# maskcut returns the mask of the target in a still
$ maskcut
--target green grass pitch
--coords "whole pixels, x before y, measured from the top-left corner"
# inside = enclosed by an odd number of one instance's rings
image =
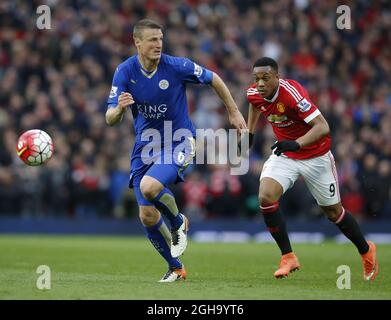
[[[188,272],[188,280],[174,283],[162,284],[157,282],[166,271],[166,264],[154,250],[146,238],[123,237],[51,236],[23,236],[2,234],[0,238],[0,299],[177,299],[194,299],[198,300],[219,299],[391,299],[391,245],[378,245],[378,258],[380,265],[380,272],[375,282],[365,282],[362,278],[361,260],[353,245],[330,242],[319,244],[295,244],[294,249],[302,265],[302,269],[287,278],[279,280],[272,278],[279,261],[279,252],[274,244],[247,243],[243,244],[205,243],[190,242],[187,250],[182,259]],[[51,272],[51,290],[37,290],[36,281],[39,276],[36,272],[38,265],[49,265]],[[337,270],[339,265],[348,265],[351,270],[351,289],[339,290],[336,283],[338,277]]]

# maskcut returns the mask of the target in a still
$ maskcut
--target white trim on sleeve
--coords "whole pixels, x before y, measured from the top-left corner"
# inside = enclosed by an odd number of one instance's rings
[[[316,117],[322,113],[318,110],[320,109],[316,109],[314,112],[307,116],[304,120],[307,124],[308,123],[314,119]]]

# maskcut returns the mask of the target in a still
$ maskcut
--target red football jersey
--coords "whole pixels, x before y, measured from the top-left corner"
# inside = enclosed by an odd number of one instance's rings
[[[306,134],[311,128],[308,123],[321,113],[310,99],[306,90],[296,81],[287,79],[279,79],[279,86],[275,94],[271,100],[265,99],[260,95],[256,88],[256,84],[253,84],[247,91],[247,100],[264,115],[271,124],[278,141],[285,140],[294,140]],[[323,155],[330,150],[331,142],[331,137],[328,135],[323,137],[311,145],[300,148],[297,152],[284,152],[286,156],[293,159],[308,159]]]

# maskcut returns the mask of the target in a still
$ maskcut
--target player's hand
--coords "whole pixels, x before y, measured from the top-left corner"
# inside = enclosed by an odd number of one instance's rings
[[[240,156],[242,152],[243,151],[245,156],[247,153],[251,147],[253,143],[254,139],[254,134],[249,132],[250,131],[245,131],[241,136],[239,139],[238,144],[238,156]],[[244,139],[248,139],[248,148],[247,150],[242,150],[242,146],[244,145]]]
[[[240,133],[242,136],[242,134],[246,129],[247,131],[247,125],[241,113],[237,110],[229,115],[229,120],[231,125],[235,127]]]
[[[296,151],[300,149],[300,145],[298,142],[290,140],[284,140],[274,143],[274,145],[270,148],[272,149],[274,154],[278,156],[287,151],[292,151],[292,152]]]
[[[135,102],[131,94],[127,92],[122,92],[118,99],[118,106],[122,112],[125,112],[127,107]]]

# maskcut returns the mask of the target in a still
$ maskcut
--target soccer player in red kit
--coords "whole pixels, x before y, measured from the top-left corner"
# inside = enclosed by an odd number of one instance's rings
[[[376,258],[376,245],[370,241],[366,241],[360,228],[353,216],[343,208],[340,198],[336,169],[334,159],[330,150],[331,142],[328,123],[314,103],[310,99],[308,93],[299,83],[293,80],[280,78],[276,61],[266,56],[254,62],[253,73],[255,82],[247,91],[249,106],[248,122],[250,145],[252,144],[259,116],[263,114],[271,124],[277,140],[271,148],[273,151],[263,167],[260,179],[259,198],[261,211],[264,217],[265,224],[281,250],[282,255],[279,268],[273,275],[277,278],[286,277],[291,272],[300,268],[299,260],[292,250],[284,220],[279,209],[279,199],[288,189],[292,187],[298,177],[302,175],[309,190],[326,215],[357,248],[362,258],[364,280],[374,280],[378,272],[378,264]]]

